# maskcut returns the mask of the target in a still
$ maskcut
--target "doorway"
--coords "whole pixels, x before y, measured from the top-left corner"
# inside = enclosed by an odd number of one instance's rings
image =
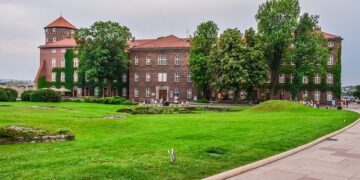
[[[167,90],[159,90],[159,98],[165,100],[166,102],[167,98]]]

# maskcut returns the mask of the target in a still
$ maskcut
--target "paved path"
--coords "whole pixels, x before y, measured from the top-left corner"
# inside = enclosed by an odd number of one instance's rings
[[[332,139],[324,141],[316,145],[298,153],[265,166],[255,169],[231,178],[231,180],[360,180],[360,123],[357,124],[345,131],[333,137]],[[360,110],[353,110],[356,111],[360,113]]]

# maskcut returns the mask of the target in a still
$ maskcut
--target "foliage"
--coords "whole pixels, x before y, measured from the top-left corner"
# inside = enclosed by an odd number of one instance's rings
[[[59,92],[56,92],[52,90],[45,89],[41,89],[36,91],[32,93],[31,94],[30,101],[35,102],[60,102],[61,100],[61,96]]]
[[[24,91],[21,95],[21,101],[30,101],[31,93],[35,92],[32,90],[26,90],[28,91]]]
[[[129,30],[126,26],[122,26],[115,22],[103,22],[99,21],[94,23],[90,28],[82,28],[75,33],[75,38],[78,46],[80,62],[81,67],[80,70],[90,80],[96,81],[97,80],[100,82],[107,79],[108,85],[108,94],[112,94],[112,82],[117,79],[119,75],[127,71],[128,66],[129,62],[126,50],[128,45],[127,44],[128,40],[132,38],[131,34]]]
[[[210,51],[216,43],[219,28],[217,26],[213,21],[208,21],[200,24],[194,34],[191,40],[191,45],[189,59],[189,64],[192,74],[192,80],[196,85],[200,91],[201,90],[206,99],[206,93],[210,83],[210,76],[208,66]],[[203,96],[198,96],[201,97]]]
[[[48,82],[47,84],[46,77],[44,76],[40,76],[38,80],[38,89],[40,89],[48,87]]]
[[[73,65],[74,53],[73,49],[67,49],[65,55],[65,71],[64,69],[65,77],[65,88],[72,91],[73,90],[74,82],[74,69]]]
[[[16,101],[18,94],[16,90],[9,88],[0,88],[0,101],[6,101],[4,102]]]
[[[209,103],[209,100],[205,99],[206,98],[202,98],[200,99],[196,102],[201,103],[206,103],[204,104]]]
[[[115,97],[117,96],[113,97],[98,98],[90,97],[86,97],[81,100],[84,102],[92,103],[109,104],[121,104],[125,103],[126,99],[122,97]]]
[[[244,55],[243,56],[245,43],[242,39],[242,35],[239,30],[235,29],[227,29],[220,37],[216,45],[211,51],[209,62],[209,66],[212,77],[212,85],[218,88],[231,89],[238,91],[245,87],[249,75],[246,69],[246,63]]]
[[[360,85],[358,85],[357,87],[356,85],[356,90],[353,94],[354,97],[360,99]]]
[[[195,113],[181,114],[125,115],[124,119],[105,119],[101,118],[111,115],[115,115],[117,110],[128,106],[69,102],[51,103],[18,102],[14,103],[1,103],[17,106],[0,107],[0,127],[7,126],[15,123],[30,127],[37,127],[54,132],[58,129],[66,127],[77,135],[77,141],[64,143],[20,144],[5,145],[0,147],[0,163],[2,179],[41,179],[45,177],[49,179],[69,179],[69,164],[75,164],[71,168],[71,179],[81,179],[85,177],[92,179],[201,179],[228,169],[244,165],[281,153],[312,141],[324,135],[333,132],[354,122],[360,116],[352,112],[309,108],[298,111],[289,110],[278,112],[249,111],[247,106],[241,106],[233,107],[242,111],[220,113],[213,111],[200,111]],[[178,160],[173,166],[168,163],[167,149],[173,148]],[[56,106],[51,109],[36,108],[32,106]],[[209,152],[224,154],[218,157],[209,156]],[[101,165],[93,162],[103,162]],[[135,167],[150,167],[148,168],[133,168]],[[27,168],[18,168],[26,165]]]

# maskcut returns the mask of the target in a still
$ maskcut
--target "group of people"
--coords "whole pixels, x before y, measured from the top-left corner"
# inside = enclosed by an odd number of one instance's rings
[[[314,102],[313,100],[309,101],[305,101],[301,100],[297,102],[302,105],[316,108],[320,108],[320,101],[316,101]]]

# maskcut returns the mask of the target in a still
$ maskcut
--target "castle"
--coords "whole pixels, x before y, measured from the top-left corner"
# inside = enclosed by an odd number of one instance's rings
[[[128,73],[121,74],[114,87],[113,95],[125,97],[131,100],[142,101],[148,101],[162,99],[168,101],[174,101],[175,96],[181,101],[192,101],[196,100],[197,93],[195,87],[191,81],[191,73],[188,62],[190,45],[190,39],[186,38],[181,38],[172,35],[153,39],[148,39],[132,40],[128,42],[129,46],[128,52],[130,60],[130,64]],[[66,73],[60,69],[64,69],[66,64],[64,55],[67,49],[73,49],[76,45],[73,35],[77,28],[65,19],[60,17],[45,27],[45,45],[40,46],[40,65],[35,79],[35,83],[48,82],[48,86],[55,82],[63,88],[66,78]],[[297,99],[301,100],[310,99],[326,104],[338,103],[340,99],[339,93],[341,86],[341,74],[335,74],[336,68],[341,68],[341,48],[342,38],[338,36],[323,32],[323,36],[327,39],[329,49],[331,53],[327,63],[327,72],[325,75],[315,74],[314,77],[302,77],[303,89],[299,93]],[[293,74],[285,72],[280,72],[278,79],[279,92],[271,97],[270,90],[266,88],[254,88],[254,94],[256,95],[255,100],[285,99],[291,99],[291,94],[285,85],[293,81]],[[72,61],[73,72],[71,73],[74,84],[71,90],[73,96],[98,96],[100,91],[106,96],[108,96],[106,86],[101,89],[95,85],[91,84],[78,86],[79,76],[77,69],[79,66],[79,59],[74,57]],[[226,91],[221,96],[222,100],[232,99],[234,95],[232,91]],[[211,92],[211,97],[217,100],[219,92],[214,89]],[[281,64],[284,66],[292,66],[292,64]]]

